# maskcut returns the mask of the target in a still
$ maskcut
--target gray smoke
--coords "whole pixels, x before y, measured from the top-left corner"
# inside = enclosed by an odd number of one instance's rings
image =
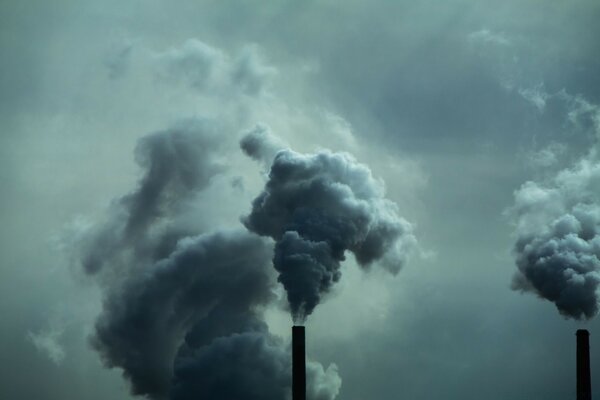
[[[289,399],[291,376],[291,353],[289,348],[283,346],[282,340],[270,334],[265,330],[248,331],[220,337],[214,340],[210,346],[201,347],[195,350],[186,346],[181,349],[175,363],[175,373],[171,397],[175,400],[209,399],[232,400],[278,400]],[[334,364],[325,371],[320,363],[307,361],[307,400],[332,400],[337,396],[342,382]]]
[[[240,142],[240,145],[244,153],[253,159],[261,162],[268,167],[272,162],[277,152],[285,148],[284,144],[276,137],[272,135],[269,128],[263,125],[259,125],[244,135]]]
[[[246,332],[261,328],[257,307],[266,305],[270,301],[272,282],[266,269],[270,258],[270,250],[260,239],[243,232],[219,232],[182,239],[169,257],[147,266],[144,275],[131,278],[111,292],[104,305],[104,310],[97,323],[93,343],[109,366],[117,366],[123,368],[125,376],[132,382],[134,394],[147,394],[159,398],[165,398],[170,389],[173,372],[173,363],[178,364],[176,355],[182,343],[201,348],[213,345],[212,341],[217,338],[239,332]]]
[[[96,227],[92,235],[88,235],[87,243],[82,243],[83,251],[81,255],[83,266],[88,273],[96,273],[107,263],[115,263],[115,258],[122,254],[120,250],[127,248],[137,253],[141,259],[151,255],[158,257],[167,254],[182,233],[177,231],[169,232],[169,228],[165,226],[181,211],[187,201],[200,190],[206,187],[214,176],[223,170],[218,152],[219,144],[218,127],[213,121],[200,119],[187,119],[177,123],[168,129],[143,137],[138,143],[135,150],[135,160],[145,172],[135,191],[118,199],[112,204],[108,218],[104,223]]]
[[[290,357],[280,340],[262,332],[245,332],[215,339],[211,345],[192,350],[182,351],[176,363],[172,398],[177,400],[212,399],[235,400],[239,399],[258,400],[283,400],[288,395],[291,376],[291,362]],[[218,371],[218,375],[210,372]]]
[[[273,301],[275,281],[270,263],[273,256],[272,246],[263,239],[242,229],[191,234],[191,225],[182,221],[195,193],[209,185],[213,177],[222,170],[215,125],[207,121],[182,122],[173,128],[142,138],[136,148],[136,160],[145,171],[136,190],[112,203],[107,220],[93,229],[80,242],[79,255],[85,271],[98,277],[104,291],[103,311],[97,320],[91,342],[107,366],[120,368],[135,394],[154,399],[185,399],[232,400],[236,399],[285,400],[290,392],[290,352],[283,341],[270,333],[263,317],[263,311]],[[333,400],[337,395],[341,382],[334,367],[325,371],[318,363],[311,363],[311,370],[316,371],[309,379],[310,400]]]
[[[323,296],[340,278],[340,264],[345,258],[345,251],[351,251],[360,265],[366,267],[378,261],[393,273],[397,273],[405,262],[409,250],[415,243],[411,225],[398,215],[396,205],[384,197],[384,187],[382,182],[373,178],[367,166],[357,163],[350,154],[325,151],[306,155],[283,149],[277,153],[271,168],[268,181],[262,193],[254,200],[251,213],[243,220],[248,229],[261,235],[270,237],[276,240],[274,265],[279,274],[279,280],[285,287],[294,321],[301,322],[312,312]]]
[[[598,313],[598,288],[600,284],[600,208],[598,201],[598,195],[600,187],[600,164],[592,160],[585,159],[573,168],[559,173],[551,182],[543,186],[533,182],[528,182],[515,192],[515,206],[513,211],[517,218],[517,238],[514,251],[518,271],[513,278],[513,289],[531,292],[554,303],[560,313],[566,317],[576,319],[591,318]]]

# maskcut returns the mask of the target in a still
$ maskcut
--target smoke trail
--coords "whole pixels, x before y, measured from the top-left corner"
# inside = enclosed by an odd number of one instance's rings
[[[411,225],[398,215],[395,204],[384,198],[383,183],[373,178],[367,166],[357,163],[349,154],[324,151],[307,155],[297,153],[290,150],[280,150],[272,163],[268,181],[262,193],[254,200],[251,213],[243,220],[248,229],[261,235],[270,237],[276,240],[274,265],[279,274],[279,280],[285,287],[294,321],[301,322],[312,312],[323,296],[340,278],[340,264],[345,258],[345,251],[351,251],[360,265],[367,267],[377,260],[393,273],[397,273],[404,263],[408,252],[415,243]]]
[[[598,195],[600,187],[600,165],[592,158],[581,161],[573,168],[560,173],[545,186],[532,182],[528,182],[515,192],[515,204],[513,211],[517,219],[516,240],[514,251],[518,271],[513,278],[513,289],[531,292],[554,303],[560,313],[566,317],[576,319],[591,318],[598,313],[598,288],[600,284],[600,207],[598,201]]]
[[[246,134],[240,141],[240,146],[244,153],[253,159],[261,162],[268,167],[270,166],[277,152],[285,147],[281,141],[271,133],[268,127],[262,125],[258,125]]]
[[[107,220],[93,229],[80,241],[79,256],[86,272],[97,277],[104,291],[103,310],[96,323],[92,344],[108,367],[119,367],[129,381],[133,393],[155,399],[185,399],[200,398],[212,400],[285,400],[290,392],[290,353],[283,341],[270,333],[263,319],[263,311],[273,299],[274,276],[270,265],[273,254],[272,247],[261,238],[242,229],[191,234],[192,228],[182,217],[195,193],[209,185],[214,176],[222,171],[222,151],[216,138],[218,127],[209,121],[188,120],[166,130],[141,139],[136,150],[136,159],[145,172],[136,190],[112,203]],[[324,370],[318,363],[310,363],[313,373],[308,390],[310,400],[332,400],[338,395],[340,380],[334,367]]]
[[[198,119],[186,119],[175,124],[167,130],[159,132],[143,137],[138,143],[135,150],[135,160],[144,171],[144,175],[133,192],[116,200],[110,210],[110,214],[104,223],[96,227],[92,235],[88,235],[87,243],[82,243],[81,259],[86,272],[94,274],[100,271],[104,265],[117,263],[116,258],[127,248],[137,253],[136,260],[162,256],[169,252],[183,232],[176,232],[182,227],[168,226],[194,194],[208,185],[213,177],[224,169],[220,161],[218,127],[213,121]]]

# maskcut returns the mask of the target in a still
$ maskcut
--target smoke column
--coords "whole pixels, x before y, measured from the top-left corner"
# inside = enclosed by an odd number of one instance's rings
[[[513,278],[513,289],[534,293],[540,297],[553,302],[560,313],[566,317],[576,319],[591,318],[598,313],[598,287],[600,283],[600,208],[598,201],[598,195],[600,187],[600,165],[594,159],[584,159],[571,169],[563,171],[545,185],[528,182],[515,192],[515,205],[512,211],[516,217],[516,243],[514,247],[514,254],[518,271]]]
[[[202,212],[210,212],[210,204],[195,205],[196,194],[209,186],[225,169],[221,160],[225,158],[218,139],[220,127],[208,120],[186,120],[168,129],[142,138],[136,149],[136,159],[144,173],[135,190],[112,203],[105,220],[82,234],[75,249],[84,271],[96,278],[103,291],[103,311],[97,320],[91,342],[107,366],[121,369],[134,394],[153,399],[264,400],[286,400],[291,392],[291,353],[281,339],[270,333],[263,319],[263,311],[273,301],[275,280],[271,264],[273,253],[271,244],[242,228],[204,232],[190,222],[190,206],[201,220]],[[307,365],[308,398],[312,400],[333,400],[337,395],[341,382],[334,365],[325,370],[320,364],[312,362]]]
[[[345,153],[334,153],[326,150],[313,154],[302,154],[289,150],[280,150],[274,158],[264,190],[253,202],[251,212],[244,220],[245,226],[252,232],[273,238],[276,242],[273,263],[279,274],[278,280],[285,287],[294,323],[302,323],[310,315],[321,299],[341,277],[340,263],[345,260],[346,251],[352,252],[360,265],[366,267],[377,261],[393,273],[397,273],[405,262],[409,251],[415,243],[411,225],[398,215],[396,204],[384,198],[384,184],[373,177],[368,167],[355,161],[353,157]],[[253,154],[262,154],[257,138],[253,136]],[[242,139],[242,148],[247,149],[247,140]]]

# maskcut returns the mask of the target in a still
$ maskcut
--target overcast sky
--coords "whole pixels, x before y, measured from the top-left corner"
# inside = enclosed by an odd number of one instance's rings
[[[0,311],[3,319],[0,328],[0,399],[134,399],[121,367],[107,368],[107,354],[91,345],[98,317],[115,303],[113,284],[120,274],[116,260],[107,277],[92,274],[80,264],[85,234],[111,225],[115,204],[127,203],[144,184],[147,155],[140,138],[188,128],[200,120],[211,139],[200,144],[198,168],[211,171],[192,192],[174,189],[166,204],[183,204],[171,218],[190,237],[223,229],[246,230],[240,219],[252,211],[252,202],[264,188],[273,152],[288,147],[299,153],[348,152],[385,186],[385,197],[396,204],[395,213],[411,225],[415,239],[399,273],[393,275],[375,265],[364,271],[349,251],[341,266],[341,278],[307,319],[307,356],[324,367],[329,384],[336,388],[335,367],[341,381],[337,400],[436,399],[558,400],[575,397],[575,330],[590,329],[593,391],[600,395],[600,326],[597,318],[577,320],[535,294],[532,286],[512,284],[521,252],[514,250],[517,240],[551,241],[555,219],[581,204],[596,208],[600,195],[598,165],[597,149],[600,126],[600,5],[596,0],[420,1],[219,1],[198,0],[4,1],[0,3]],[[264,307],[264,318],[272,334],[288,342],[291,323],[282,287],[275,287],[276,299]],[[265,132],[273,143],[254,161],[241,150],[238,141],[250,132]],[[553,194],[552,200],[531,200],[531,188]],[[587,278],[600,281],[597,257]],[[101,255],[124,251],[112,241]],[[591,218],[592,233],[600,229],[600,218]],[[591,286],[592,306],[597,304],[595,283]],[[525,275],[529,265],[523,260],[518,266]]]

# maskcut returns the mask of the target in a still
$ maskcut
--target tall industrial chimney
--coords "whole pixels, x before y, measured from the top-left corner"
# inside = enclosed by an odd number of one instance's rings
[[[590,367],[589,344],[589,332],[583,328],[576,331],[577,341],[577,352],[576,356],[577,370],[577,400],[591,400],[591,376]]]
[[[292,331],[292,400],[306,400],[306,369],[305,346],[305,330],[304,326],[293,326]]]

